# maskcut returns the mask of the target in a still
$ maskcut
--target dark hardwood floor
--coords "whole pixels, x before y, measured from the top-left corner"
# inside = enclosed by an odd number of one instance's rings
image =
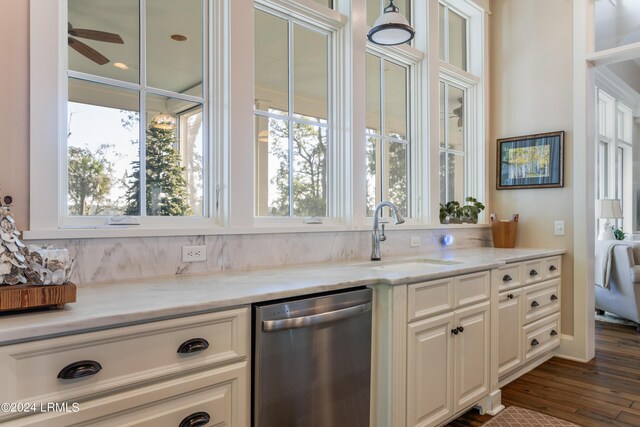
[[[594,359],[585,364],[557,358],[552,359],[506,386],[502,390],[502,401],[505,406],[517,406],[537,411],[584,426],[640,426],[640,336],[636,332],[635,327],[600,322],[596,322],[596,354]],[[447,425],[450,427],[479,426],[490,419],[490,416],[481,416],[475,409]]]

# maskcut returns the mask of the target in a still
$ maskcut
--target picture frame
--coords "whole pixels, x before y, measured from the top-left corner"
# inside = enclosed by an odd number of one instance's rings
[[[497,140],[496,185],[497,190],[514,189],[550,188],[564,187],[564,131],[552,132],[500,139]]]

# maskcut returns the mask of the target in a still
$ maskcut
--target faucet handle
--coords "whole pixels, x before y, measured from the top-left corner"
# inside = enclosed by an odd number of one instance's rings
[[[381,225],[381,233],[379,237],[380,242],[381,241],[385,241],[386,239],[386,235],[384,233],[385,225],[383,222]]]

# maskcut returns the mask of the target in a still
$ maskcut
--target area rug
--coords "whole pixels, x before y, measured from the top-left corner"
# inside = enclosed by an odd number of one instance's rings
[[[598,321],[623,325],[636,327],[635,322],[620,317],[606,311],[604,315],[595,314],[595,320]]]
[[[482,425],[482,427],[524,427],[528,426],[535,427],[581,427],[578,425],[570,422],[537,412],[514,406],[509,406],[489,421]]]

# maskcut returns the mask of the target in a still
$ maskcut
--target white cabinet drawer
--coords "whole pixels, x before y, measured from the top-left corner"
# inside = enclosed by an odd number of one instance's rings
[[[184,421],[210,419],[206,425],[217,426],[248,426],[247,411],[243,405],[241,396],[248,393],[247,361],[236,364],[185,376],[180,378],[138,388],[106,397],[79,403],[75,410],[70,403],[67,411],[52,411],[11,420],[2,425],[20,427],[60,427],[72,425],[80,425],[96,427],[127,426],[144,427],[178,427]]]
[[[522,271],[523,279],[523,284],[526,285],[532,284],[544,280],[543,271],[543,262],[540,258],[536,260],[528,261],[523,263],[523,273]]]
[[[543,260],[542,265],[542,273],[545,280],[548,279],[556,278],[561,276],[561,259],[560,255],[555,257],[550,257]]]
[[[487,300],[490,295],[490,271],[481,271],[483,272],[469,274],[455,277],[454,284],[454,304],[456,308],[481,302]]]
[[[539,284],[524,288],[525,294],[524,301],[523,319],[522,323],[524,325],[560,310],[560,283],[559,279],[554,279]]]
[[[556,313],[546,318],[542,319],[537,322],[529,324],[523,328],[524,346],[524,359],[525,363],[534,358],[559,346],[560,344],[560,314]]]
[[[487,300],[490,295],[490,271],[483,271],[474,273],[409,285],[408,290],[408,322],[451,310],[458,307],[467,306]]]
[[[453,277],[440,280],[436,280],[428,282],[409,285],[408,290],[408,321],[410,321],[451,310],[453,309],[453,293],[454,289],[453,284]]]
[[[249,341],[249,311],[247,307],[221,312],[217,312],[156,322],[0,347],[0,375],[5,385],[0,391],[0,401],[10,402],[27,401],[47,402],[80,399],[167,376],[248,356]],[[72,376],[92,373],[89,369],[90,362],[99,364],[100,370],[90,375],[80,376],[74,379],[62,379],[58,377],[65,369],[78,361],[85,364],[67,371]],[[197,339],[191,353],[178,353],[179,347],[193,339]],[[209,348],[202,349],[205,339]]]
[[[497,285],[500,292],[510,289],[513,289],[522,286],[523,283],[522,278],[522,264],[518,263],[513,264],[508,264],[495,270],[495,276],[493,280],[495,285]]]

